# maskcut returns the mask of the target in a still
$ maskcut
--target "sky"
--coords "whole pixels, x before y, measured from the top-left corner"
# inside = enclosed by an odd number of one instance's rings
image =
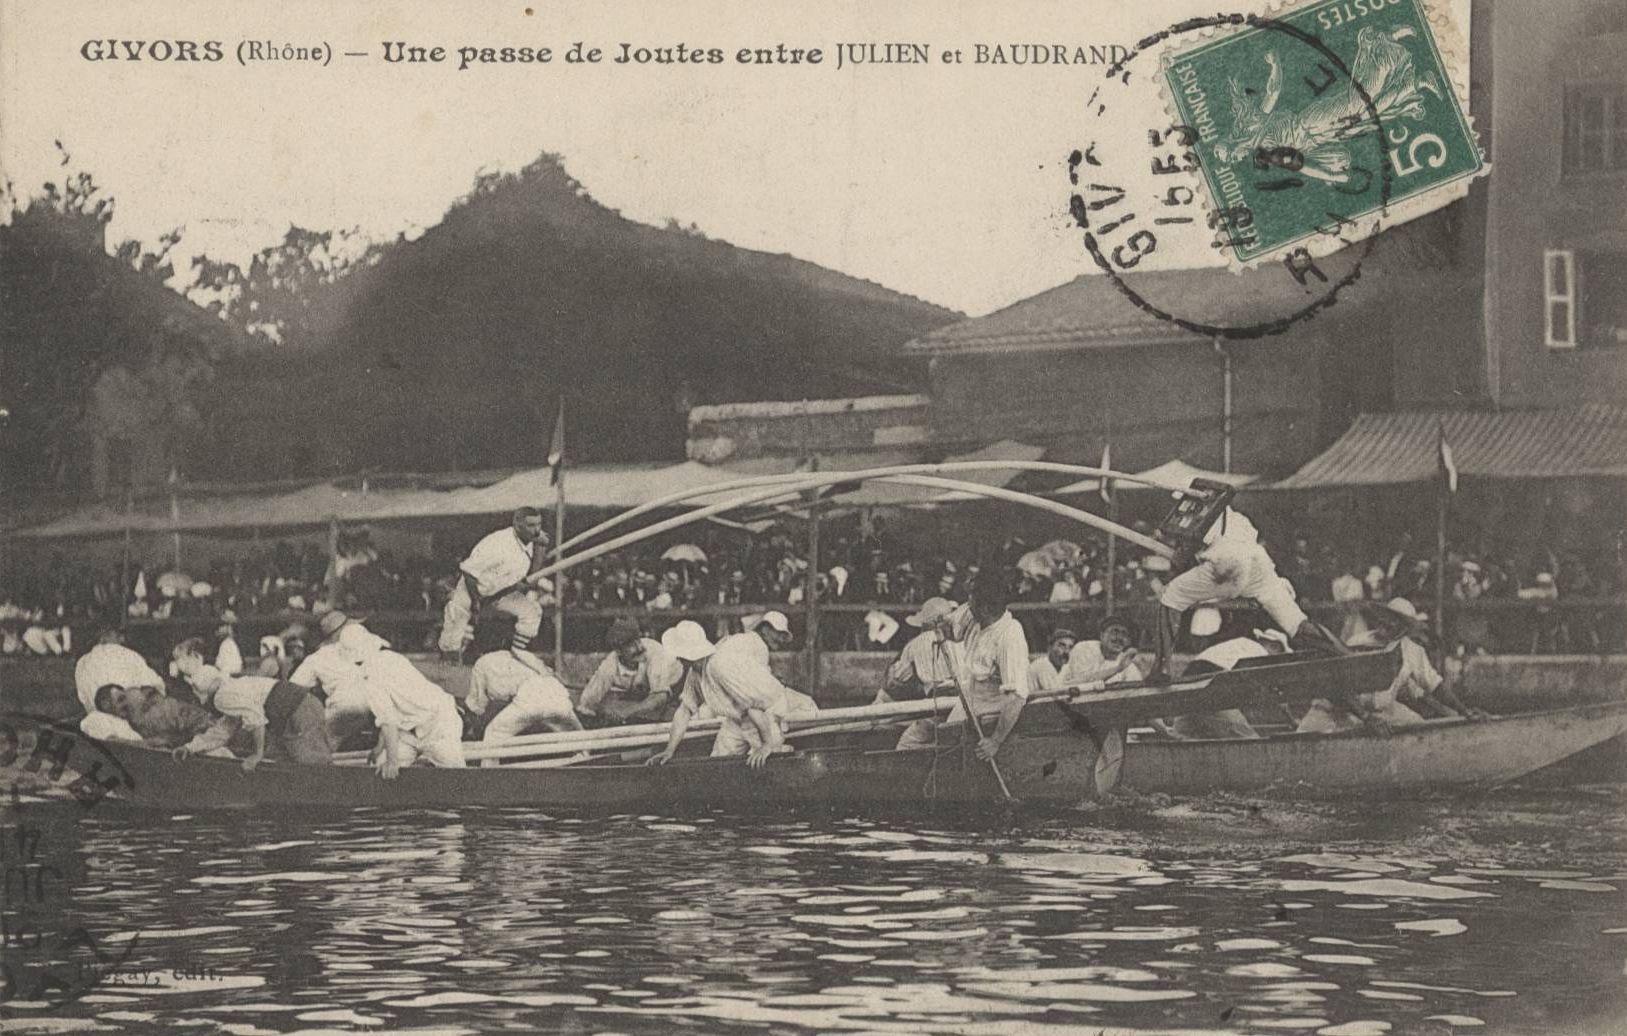
[[[279,239],[290,223],[317,230],[355,227],[380,240],[433,225],[483,170],[513,171],[548,150],[602,203],[633,219],[659,224],[671,217],[738,246],[793,255],[977,316],[1095,269],[1068,214],[1067,155],[1101,130],[1087,119],[1087,101],[1104,79],[1104,65],[977,65],[977,45],[1122,46],[1204,8],[1201,0],[966,2],[553,2],[526,0],[481,3],[139,0],[0,0],[0,168],[23,197],[64,173],[56,140],[118,200],[108,239],[148,241],[181,226],[180,256],[198,252],[239,262]],[[109,41],[218,41],[223,61],[86,60],[87,53],[129,51]],[[926,44],[929,63],[834,67],[839,43]],[[717,47],[723,64],[613,64],[623,42],[639,47]],[[237,62],[244,40],[332,48],[331,62]],[[551,63],[458,66],[463,47],[552,47]],[[737,49],[778,44],[823,50],[823,64],[752,66],[734,62]],[[1132,140],[1163,114],[1151,94],[1114,112],[1122,139]],[[446,48],[444,62],[386,62],[386,42]],[[568,64],[563,58],[575,40],[605,51],[600,64]]]

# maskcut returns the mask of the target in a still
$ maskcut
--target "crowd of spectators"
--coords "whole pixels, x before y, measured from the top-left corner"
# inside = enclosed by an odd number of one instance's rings
[[[0,589],[0,646],[6,654],[72,652],[73,628],[120,620],[189,620],[230,624],[246,616],[292,620],[328,610],[424,616],[418,627],[432,627],[452,587],[460,554],[400,556],[376,546],[364,527],[339,534],[331,552],[311,543],[277,543],[203,565],[196,574],[154,561],[94,569],[55,553],[31,586]],[[1110,573],[1105,541],[1032,543],[1016,537],[975,549],[911,548],[923,538],[893,536],[883,517],[834,522],[821,545],[817,580],[820,602],[845,606],[821,624],[823,645],[838,649],[878,648],[894,640],[897,616],[932,595],[964,600],[972,578],[989,565],[1007,571],[1037,643],[1082,604],[1134,611],[1153,603],[1171,575],[1168,561],[1120,546]],[[711,525],[594,560],[563,575],[556,589],[570,611],[628,609],[653,613],[703,613],[718,606],[770,606],[793,611],[804,602],[809,564],[805,537],[783,525],[752,532]],[[1563,607],[1558,602],[1622,598],[1623,566],[1614,552],[1514,555],[1489,551],[1453,551],[1447,556],[1446,593],[1452,604],[1504,600],[1512,607],[1448,608],[1448,648],[1457,652],[1586,653],[1622,649],[1621,609]],[[1281,572],[1318,616],[1349,635],[1361,602],[1407,597],[1427,609],[1436,597],[1433,544],[1416,544],[1405,535],[1390,550],[1366,555],[1296,534],[1270,546]],[[719,632],[739,618],[718,616]]]

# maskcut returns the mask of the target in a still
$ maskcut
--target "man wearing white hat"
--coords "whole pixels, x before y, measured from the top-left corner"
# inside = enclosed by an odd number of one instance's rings
[[[691,721],[704,710],[722,720],[711,754],[715,757],[746,755],[749,766],[759,767],[784,744],[784,722],[790,714],[817,711],[812,698],[783,686],[769,668],[767,648],[760,650],[743,639],[754,634],[739,634],[726,638],[723,644],[712,646],[699,624],[686,619],[666,631],[660,640],[663,648],[684,665],[685,672],[679,701],[667,747],[648,763],[659,766],[673,757]]]
[[[338,745],[351,733],[364,728],[371,715],[365,684],[357,670],[362,660],[362,648],[369,637],[381,646],[385,643],[365,628],[363,619],[351,617],[341,610],[335,609],[324,613],[318,622],[318,647],[295,666],[288,679],[291,683],[322,691],[325,714],[333,744]],[[349,649],[340,643],[341,636],[346,637],[352,645]]]
[[[932,597],[923,602],[919,609],[904,620],[906,624],[922,630],[908,642],[885,672],[883,683],[874,700],[875,704],[947,694],[957,694],[956,674],[961,663],[960,645],[950,638],[950,620],[958,606],[943,597]]]
[[[1398,596],[1385,605],[1397,628],[1388,642],[1398,643],[1401,657],[1400,669],[1390,685],[1382,691],[1358,696],[1338,703],[1317,698],[1296,729],[1299,733],[1329,733],[1364,725],[1381,734],[1388,734],[1394,729],[1423,723],[1426,717],[1484,719],[1490,715],[1486,711],[1468,706],[1451,691],[1432,663],[1426,650],[1414,637],[1421,636],[1428,617],[1406,598]]]

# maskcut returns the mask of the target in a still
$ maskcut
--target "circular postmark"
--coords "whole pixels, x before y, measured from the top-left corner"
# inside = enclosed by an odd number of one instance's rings
[[[1070,210],[1090,257],[1130,302],[1159,319],[1207,337],[1246,339],[1278,334],[1336,304],[1342,291],[1358,281],[1389,207],[1396,175],[1384,115],[1413,84],[1406,50],[1384,32],[1413,33],[1414,29],[1367,27],[1342,41],[1354,50],[1349,62],[1312,29],[1316,23],[1241,14],[1194,18],[1144,38],[1109,69],[1086,103],[1095,139],[1069,156]],[[1169,258],[1180,268],[1231,266],[1225,291],[1193,292],[1193,277],[1170,273]]]

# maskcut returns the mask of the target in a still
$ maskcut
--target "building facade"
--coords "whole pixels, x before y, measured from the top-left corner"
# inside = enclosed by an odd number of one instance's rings
[[[1480,133],[1490,139],[1494,171],[1488,183],[1485,266],[1485,368],[1492,403],[1512,410],[1627,401],[1627,62],[1627,3],[1607,1],[1550,4],[1475,3],[1475,74],[1490,85],[1489,118],[1480,114]]]

